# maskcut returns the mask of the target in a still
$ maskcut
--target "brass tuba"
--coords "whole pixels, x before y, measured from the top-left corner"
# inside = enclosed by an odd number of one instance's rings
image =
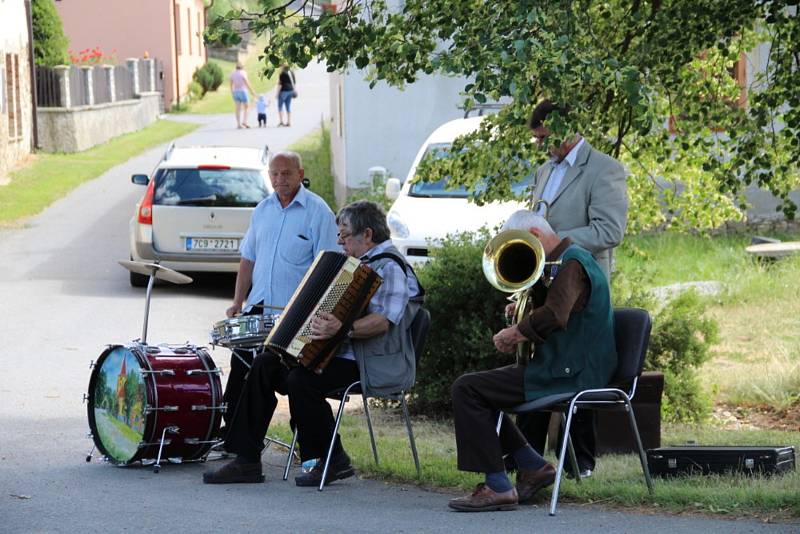
[[[557,264],[561,261],[546,262],[544,249],[540,241],[528,231],[520,230],[506,230],[493,237],[485,246],[482,261],[484,275],[491,285],[504,292],[513,293],[509,300],[516,301],[516,309],[510,324],[517,324],[529,313],[532,302],[532,288],[541,277],[546,264]],[[517,345],[517,364],[526,364],[532,354],[531,342],[522,342]]]

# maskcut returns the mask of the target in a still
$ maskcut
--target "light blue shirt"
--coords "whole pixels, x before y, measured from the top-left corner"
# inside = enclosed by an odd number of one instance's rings
[[[267,101],[262,98],[260,98],[260,99],[256,101],[257,113],[261,114],[265,114],[266,113],[267,105]]]
[[[420,292],[418,282],[411,269],[407,269],[407,276],[394,260],[388,260],[382,266],[376,269],[377,274],[381,276],[383,280],[368,304],[367,309],[367,314],[376,313],[387,318],[392,324],[398,324],[402,319],[406,307],[410,298],[418,296]],[[387,240],[370,249],[365,255],[361,257],[362,262],[367,262],[371,258],[383,252],[392,244],[391,240]],[[340,349],[338,357],[354,360],[355,356],[350,340],[346,339]]]
[[[296,196],[286,208],[282,207],[275,192],[259,203],[253,213],[250,225],[240,247],[242,257],[254,262],[252,288],[247,299],[248,307],[261,301],[270,306],[285,307],[317,254],[323,250],[342,251],[337,242],[337,230],[334,214],[322,198],[301,186]],[[277,313],[266,308],[265,313]]]
[[[566,173],[568,169],[574,166],[578,152],[584,142],[583,137],[560,162],[551,161],[552,169],[549,176],[541,197],[549,207],[555,197]],[[545,207],[540,203],[537,208],[536,213],[540,215],[544,215]]]

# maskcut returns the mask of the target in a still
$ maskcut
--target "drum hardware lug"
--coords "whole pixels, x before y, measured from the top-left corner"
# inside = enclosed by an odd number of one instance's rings
[[[201,373],[216,374],[220,374],[221,370],[218,368],[210,370],[198,369],[191,369],[186,371],[186,374],[190,376],[194,374]]]
[[[191,405],[191,411],[203,411],[212,410],[210,411],[217,410],[226,411],[227,405],[223,404],[219,406],[196,405]]]
[[[82,396],[82,403],[86,403],[86,401],[90,399],[90,396],[88,394],[84,393]],[[90,435],[91,437],[91,434]]]
[[[139,371],[143,374],[158,374],[162,375],[175,376],[175,371],[171,369],[164,369],[162,370],[141,370]]]
[[[86,437],[86,438],[90,439],[94,439],[92,438],[94,437],[92,432],[90,431],[91,432],[87,432]]]
[[[145,344],[145,351],[151,354],[156,354],[161,352],[161,349],[157,346],[146,346]]]
[[[170,405],[162,407],[154,407],[147,405],[144,410],[145,415],[155,411],[176,412],[179,410],[178,406],[174,406]]]
[[[193,438],[185,438],[184,443],[188,445],[214,444],[220,443],[220,440],[200,440],[200,438],[195,437]]]
[[[138,449],[141,449],[153,446],[161,445],[161,441],[151,442],[149,442],[141,441],[137,446]],[[165,444],[163,445],[170,445],[172,442],[171,438],[165,438],[163,443]]]
[[[89,367],[89,369],[93,369],[95,365],[95,361],[94,360],[90,360]]]

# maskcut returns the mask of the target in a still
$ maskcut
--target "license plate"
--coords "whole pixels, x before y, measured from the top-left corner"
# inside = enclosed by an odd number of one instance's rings
[[[231,238],[212,238],[190,237],[186,239],[186,251],[238,251],[239,247],[239,239]]]

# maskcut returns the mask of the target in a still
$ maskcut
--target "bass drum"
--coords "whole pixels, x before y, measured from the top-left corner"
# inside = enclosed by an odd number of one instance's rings
[[[204,460],[210,449],[217,441],[223,410],[220,372],[205,349],[192,346],[157,346],[134,344],[130,345],[111,345],[101,354],[91,374],[87,398],[89,427],[96,447],[114,465],[129,465],[135,462],[152,463],[158,458],[165,458],[174,462]]]

